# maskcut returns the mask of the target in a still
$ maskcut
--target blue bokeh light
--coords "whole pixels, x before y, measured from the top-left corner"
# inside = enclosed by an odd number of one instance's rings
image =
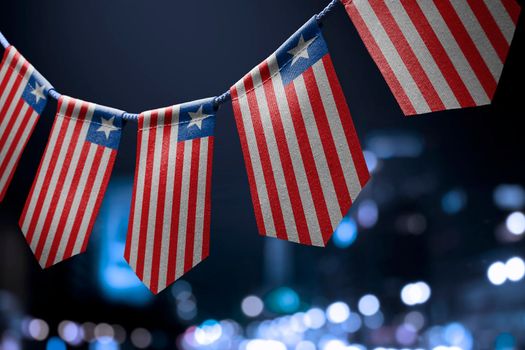
[[[351,218],[345,217],[341,222],[334,233],[333,238],[333,242],[335,246],[342,249],[347,248],[352,245],[355,241],[357,237],[357,226],[355,221]]]
[[[67,348],[65,342],[60,339],[61,338],[55,337],[51,337],[47,342],[46,346],[46,350],[66,350]]]

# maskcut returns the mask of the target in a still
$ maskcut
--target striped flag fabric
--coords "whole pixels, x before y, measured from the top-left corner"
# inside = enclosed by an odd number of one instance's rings
[[[25,237],[41,266],[45,268],[85,251],[89,237],[110,177],[121,135],[122,112],[62,95],[58,102],[58,110],[49,139],[28,197],[19,223]]]
[[[52,87],[13,46],[9,46],[5,51],[0,67],[0,203],[4,198],[8,187],[13,176],[23,151],[46,104],[48,91]]]
[[[405,115],[412,115],[451,109],[485,105],[490,103],[494,95],[514,33],[521,7],[513,0],[371,0],[342,0],[349,15],[370,53],[383,75]]]
[[[337,226],[369,179],[369,174],[347,104],[334,69],[325,41],[314,16],[273,54],[244,77],[231,88],[234,113],[243,151],[257,224],[261,235],[317,246],[325,246]]]
[[[139,124],[136,169],[130,216],[125,251],[125,258],[137,275],[152,292],[157,294],[209,256],[210,226],[210,199],[215,117],[213,99],[205,99],[169,107],[141,113],[138,119]]]

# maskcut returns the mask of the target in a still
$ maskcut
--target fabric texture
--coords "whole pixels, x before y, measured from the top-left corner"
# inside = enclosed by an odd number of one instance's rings
[[[48,92],[50,85],[14,47],[10,46],[5,51],[0,67],[0,203],[4,198],[8,187],[13,176],[23,151],[46,104]]]
[[[110,177],[121,135],[121,118],[122,112],[68,97],[63,95],[58,101],[58,110],[47,145],[20,220],[20,226],[31,248],[42,267],[48,267],[70,257],[85,251],[89,237]]]
[[[244,155],[259,232],[263,235],[315,246],[325,246],[338,224],[369,179],[369,174],[344,95],[337,78],[326,44],[316,20],[312,18],[273,54],[232,87],[231,92],[236,121]]]
[[[513,0],[401,0],[397,1],[383,0],[343,0],[345,7],[367,48],[386,80],[405,115],[411,115],[443,110],[485,105],[490,103],[494,95],[511,44],[521,7]]]
[[[210,197],[215,118],[213,99],[207,99],[141,113],[138,119],[139,124],[136,169],[131,210],[125,252],[125,258],[141,280],[155,294],[161,291],[209,256],[210,225]]]

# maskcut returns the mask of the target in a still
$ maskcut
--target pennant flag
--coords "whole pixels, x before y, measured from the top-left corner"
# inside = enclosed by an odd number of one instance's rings
[[[336,75],[326,44],[315,19],[312,18],[270,57],[254,69],[231,88],[231,92],[235,116],[243,150],[258,227],[262,235],[318,246],[324,246],[337,226],[369,179],[369,175],[346,101]]]
[[[381,71],[406,116],[448,109],[485,105],[490,103],[494,95],[513,36],[520,11],[519,5],[513,0],[401,0],[397,1],[377,0],[343,0],[346,9],[371,55]]]
[[[58,110],[48,143],[20,219],[21,229],[42,267],[47,267],[85,251],[90,234],[111,174],[121,135],[121,116],[123,112],[63,96],[58,101]]]
[[[52,87],[13,46],[9,46],[5,51],[0,67],[0,203],[4,198],[8,187],[13,176],[23,151],[46,104],[48,91]]]
[[[125,251],[125,258],[141,280],[155,294],[161,291],[208,256],[210,235],[210,196],[215,117],[213,99],[205,99],[171,107],[145,112],[139,115],[139,124],[136,168],[132,204]]]

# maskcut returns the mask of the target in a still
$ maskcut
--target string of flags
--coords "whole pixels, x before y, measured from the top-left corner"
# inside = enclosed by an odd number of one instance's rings
[[[370,178],[358,137],[319,22],[340,1],[406,116],[449,109],[485,105],[492,101],[521,11],[515,0],[333,0],[324,10],[305,24],[268,58],[251,70],[223,95],[141,113],[137,115],[62,95],[0,34],[0,43],[6,48],[0,66],[0,202],[4,197],[24,149],[49,98],[58,98],[57,111],[51,133],[19,221],[22,232],[41,266],[45,268],[84,252],[107,187],[117,152],[124,119],[135,119],[138,124],[136,167],[124,258],[152,293],[160,292],[207,257],[210,249],[211,185],[215,117],[219,105],[231,99],[245,162],[259,234],[308,245],[325,246],[339,223]]]

